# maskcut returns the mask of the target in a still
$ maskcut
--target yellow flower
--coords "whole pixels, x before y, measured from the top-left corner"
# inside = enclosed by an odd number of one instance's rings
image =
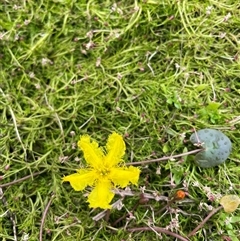
[[[122,158],[124,156],[126,147],[122,136],[114,132],[109,137],[105,149],[98,146],[98,143],[94,141],[91,142],[90,137],[87,135],[82,136],[77,144],[84,153],[84,157],[88,165],[87,168],[77,170],[77,173],[73,174],[63,177],[63,182],[69,181],[71,185],[76,191],[80,191],[84,189],[88,186],[94,187],[89,195],[88,198],[89,205],[91,208],[95,208],[99,207],[105,209],[111,208],[110,202],[111,202],[114,196],[112,189],[117,186],[123,188],[131,183],[137,185],[138,179],[139,179],[140,171],[138,168],[132,166],[128,167],[124,166]]]

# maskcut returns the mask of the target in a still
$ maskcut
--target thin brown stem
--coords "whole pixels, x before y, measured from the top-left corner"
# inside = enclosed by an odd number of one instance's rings
[[[8,204],[3,192],[2,188],[0,188],[0,201],[1,199],[3,204],[7,209],[6,213],[7,213],[12,223],[13,231],[13,233],[14,239],[12,240],[16,241],[18,240],[17,237],[16,219],[16,215],[12,212],[10,210],[8,207]]]
[[[170,231],[166,229],[158,227],[139,227],[135,228],[131,228],[127,230],[130,232],[134,232],[147,231],[154,231],[166,234],[174,237],[182,241],[189,241],[191,240],[186,237],[184,237],[176,233]]]
[[[106,212],[104,219],[107,223],[108,222],[110,217],[110,209],[107,209]]]
[[[189,155],[197,153],[201,151],[203,151],[203,149],[197,149],[195,150],[194,150],[184,153],[176,155],[170,156],[154,159],[146,160],[138,162],[134,162],[126,163],[127,167],[129,165],[141,165],[157,162],[166,160],[173,159]]]
[[[45,172],[47,170],[42,170],[44,171],[40,171],[24,177],[13,181],[8,183],[2,184],[1,183],[0,188],[2,188],[10,186],[14,184],[16,184],[26,180],[30,178],[41,174]]]
[[[112,225],[114,228],[117,224],[118,223],[124,219],[128,216],[129,216],[129,213],[126,214],[117,219]],[[132,209],[131,212],[132,213],[135,211],[140,204],[139,205],[139,201],[137,201],[137,202]]]
[[[48,203],[47,204],[47,205],[44,211],[42,216],[40,229],[39,236],[39,241],[42,241],[42,238],[43,228],[46,216],[49,208],[52,202],[55,197],[55,196],[53,193]]]
[[[161,213],[170,207],[170,206],[172,202],[171,200],[169,203],[168,203],[163,207],[159,210],[155,212],[155,216]]]
[[[201,223],[192,231],[188,234],[188,237],[190,237],[196,234],[197,231],[204,226],[205,223],[216,213],[223,208],[223,206],[219,206],[218,208],[213,209]]]

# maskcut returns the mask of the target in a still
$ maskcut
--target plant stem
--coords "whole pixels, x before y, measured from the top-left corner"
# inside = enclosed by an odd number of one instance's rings
[[[216,213],[223,208],[223,206],[219,206],[218,208],[213,209],[203,221],[192,231],[188,234],[188,237],[190,237],[194,235],[195,235],[195,234],[199,229],[203,227],[206,222]]]
[[[114,222],[111,226],[116,227],[117,224],[128,216],[129,216],[129,213],[126,214],[122,216],[116,220]],[[139,205],[139,201],[137,201],[137,202],[134,206],[130,212],[131,213],[133,214],[135,210],[136,210]]]
[[[0,201],[1,199],[3,204],[7,209],[6,213],[8,213],[8,215],[12,223],[13,230],[13,234],[14,238],[13,240],[15,241],[19,240],[17,238],[17,229],[16,220],[16,216],[13,212],[12,213],[8,207],[8,203],[4,195],[2,188],[0,188]]]
[[[176,233],[174,233],[166,229],[158,227],[138,227],[136,228],[132,228],[128,229],[129,232],[133,232],[148,231],[154,231],[166,234],[174,237],[182,241],[190,241],[190,239],[184,237]]]
[[[56,195],[52,194],[50,199],[49,202],[48,202],[46,207],[43,213],[41,221],[39,236],[39,241],[40,241],[44,240],[42,238],[43,228],[46,216],[49,208],[52,202],[55,197],[55,196]]]
[[[127,167],[129,165],[140,165],[152,163],[161,161],[171,159],[173,159],[189,155],[197,153],[203,150],[204,149],[197,149],[195,150],[194,150],[184,153],[176,155],[170,156],[154,159],[146,160],[138,162],[134,162],[126,163]]]
[[[12,185],[26,180],[30,178],[41,174],[45,172],[47,170],[42,170],[44,171],[40,171],[24,177],[13,181],[8,183],[2,184],[1,183],[0,188],[2,188],[7,187]]]

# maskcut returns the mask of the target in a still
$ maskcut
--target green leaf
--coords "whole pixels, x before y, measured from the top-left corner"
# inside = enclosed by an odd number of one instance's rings
[[[168,144],[164,144],[163,147],[163,149],[162,149],[164,153],[167,153],[169,150]]]
[[[214,102],[210,102],[206,108],[207,111],[216,112],[220,106],[221,104],[222,103]]]
[[[183,174],[183,170],[178,170],[180,169],[177,170],[173,169],[172,171],[173,175],[173,179],[174,181],[177,185],[180,184],[181,180],[182,182]]]
[[[210,86],[207,84],[201,84],[197,85],[196,89],[197,91],[201,91],[206,89]]]

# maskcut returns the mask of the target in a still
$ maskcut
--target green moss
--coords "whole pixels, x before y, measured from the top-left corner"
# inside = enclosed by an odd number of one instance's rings
[[[2,189],[8,203],[0,206],[2,215],[8,210],[16,215],[18,237],[23,239],[24,233],[29,234],[29,240],[39,240],[41,218],[52,193],[56,194],[46,216],[43,232],[43,240],[122,240],[154,240],[161,239],[154,232],[136,233],[129,234],[123,227],[133,227],[146,225],[151,218],[156,226],[167,227],[175,216],[168,213],[153,215],[167,203],[160,201],[151,200],[146,208],[139,207],[135,213],[136,219],[122,221],[113,234],[109,224],[101,220],[95,225],[91,218],[99,211],[90,212],[83,193],[74,191],[66,184],[61,183],[62,176],[68,175],[85,163],[82,154],[76,147],[79,136],[86,133],[103,144],[111,131],[115,131],[125,136],[127,146],[126,161],[138,161],[168,155],[179,154],[193,148],[188,141],[193,129],[209,128],[222,129],[233,143],[233,150],[229,160],[222,166],[205,170],[194,166],[192,155],[183,160],[167,161],[143,167],[139,186],[166,196],[174,195],[176,190],[184,188],[195,202],[174,204],[173,209],[178,207],[184,211],[178,215],[179,233],[186,236],[206,214],[206,208],[200,211],[199,202],[208,203],[208,196],[202,187],[209,186],[214,194],[234,193],[239,195],[239,155],[236,148],[239,138],[239,80],[238,39],[239,20],[238,16],[239,2],[231,0],[211,3],[204,1],[159,1],[155,0],[143,1],[64,1],[33,1],[3,1],[0,7],[0,137],[1,185],[40,171],[46,172]],[[218,226],[218,216],[211,218],[212,230],[205,227],[192,240],[201,240],[210,234],[221,240],[221,229],[224,235],[228,235],[229,229],[224,230],[224,225]],[[4,240],[13,240],[13,228],[8,216],[3,216],[0,228],[0,237]],[[112,223],[133,208],[137,197],[126,197],[123,201],[127,209],[116,210],[109,216]],[[231,238],[238,235],[238,223],[231,223]],[[200,189],[192,185],[197,182],[201,184]],[[140,192],[139,187],[133,187],[134,192]],[[218,202],[213,200],[212,205],[217,206]]]

